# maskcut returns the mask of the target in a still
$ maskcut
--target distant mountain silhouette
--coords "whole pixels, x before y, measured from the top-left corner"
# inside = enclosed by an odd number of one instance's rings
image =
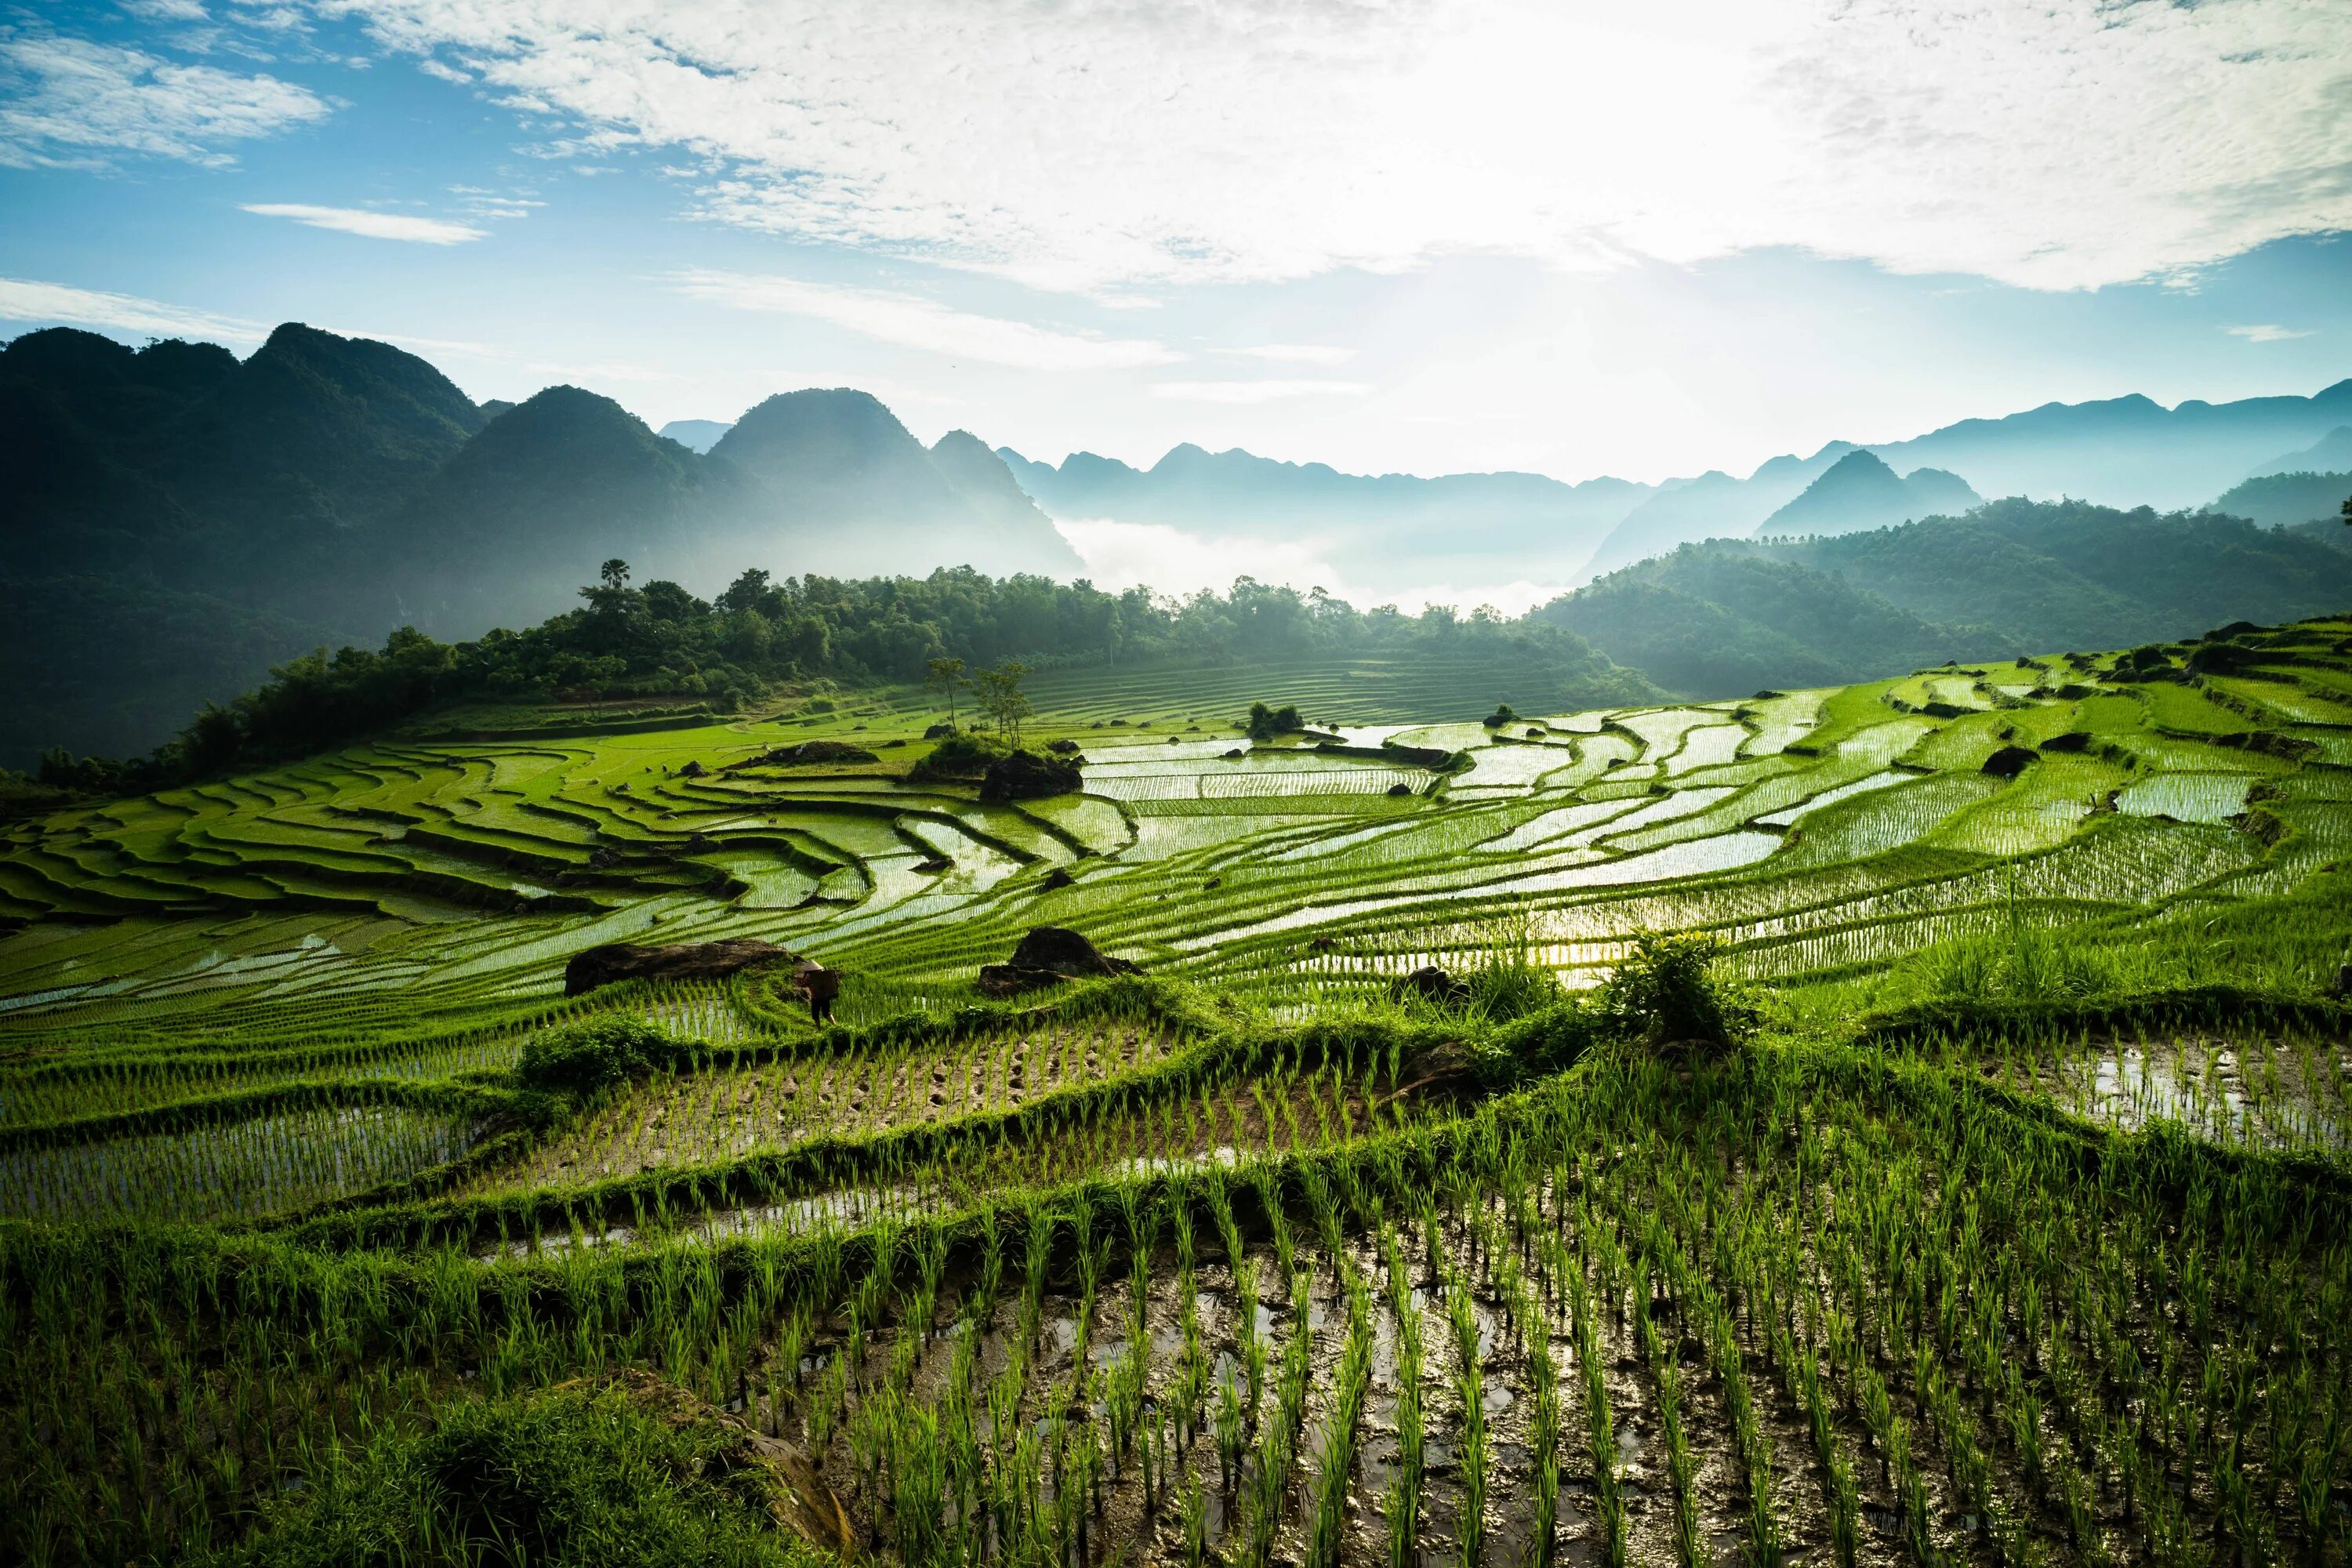
[[[884,571],[964,560],[993,569],[1068,574],[1081,563],[1043,514],[1022,495],[1003,463],[973,438],[942,440],[943,459],[925,448],[880,402],[864,392],[845,388],[788,393],[771,397],[746,413],[711,449],[711,458],[731,462],[759,479],[786,515],[827,519],[829,530],[803,536],[797,552],[807,564],[833,573]]]
[[[1852,443],[1833,441],[1805,459],[1785,455],[1768,460],[1744,480],[1713,469],[1685,484],[1664,489],[1633,510],[1600,545],[1587,565],[1588,574],[1599,576],[1701,538],[1746,536],[1852,450]]]
[[[1966,420],[1910,440],[1874,445],[1871,449],[1900,470],[1928,466],[1961,474],[1986,495],[2021,495],[2048,500],[2069,496],[2120,506],[2192,507],[2235,483],[2273,455],[2304,447],[2352,420],[2352,380],[2346,379],[2310,397],[2272,396],[2215,405],[2192,399],[2168,409],[2140,395],[2078,405],[2053,404],[2002,418]]]
[[[628,560],[639,582],[667,576],[708,595],[752,565],[784,574],[924,573],[940,564],[1075,575],[1079,560],[983,443],[960,432],[929,452],[867,394],[812,392],[769,400],[707,456],[659,437],[613,401],[573,387],[551,387],[520,404],[475,404],[428,363],[391,346],[287,324],[245,361],[215,345],[164,342],[138,350],[71,328],[33,332],[0,348],[0,447],[10,455],[0,489],[0,580],[17,613],[0,624],[0,668],[44,675],[44,693],[0,715],[0,762],[21,766],[44,744],[121,754],[147,749],[185,722],[193,704],[251,688],[273,663],[325,641],[374,642],[403,622],[450,637],[536,621],[568,606],[607,555]],[[72,605],[64,619],[27,611],[33,605]]]
[[[580,583],[608,555],[627,559],[641,580],[661,577],[708,584],[722,581],[775,540],[775,506],[739,468],[698,455],[660,436],[609,398],[567,385],[547,388],[491,422],[427,481],[386,531],[407,566],[391,577],[402,589],[396,617],[442,636],[475,636],[494,625],[531,621],[572,606]]]
[[[1796,497],[1775,511],[1756,531],[1756,537],[1831,535],[1880,528],[1930,516],[1957,515],[1979,504],[1982,499],[1963,479],[1941,469],[1922,468],[1902,477],[1872,452],[1859,449],[1847,453]]]
[[[1188,442],[1172,448],[1147,471],[1088,452],[1073,453],[1058,466],[1031,460],[1008,447],[998,451],[1022,486],[1054,518],[1167,525],[1213,538],[1315,540],[1350,583],[1384,592],[1447,581],[1572,580],[1601,538],[1654,488],[1608,477],[1573,484],[1529,473],[1348,475],[1321,463],[1298,464],[1265,458],[1237,448],[1213,454]]]
[[[562,610],[607,555],[708,597],[744,569],[862,577],[955,565],[1072,577],[1082,564],[1048,517],[1176,526],[1205,541],[1276,540],[1307,545],[1370,595],[1604,578],[1555,606],[1619,659],[1693,691],[1795,680],[1845,678],[1951,647],[2112,646],[2218,620],[2289,618],[2352,602],[2346,531],[2004,500],[1935,524],[1883,522],[1968,504],[1961,475],[1986,493],[2214,505],[2280,523],[2335,515],[2334,485],[2343,448],[2352,438],[2352,380],[2314,395],[2162,407],[2144,398],[2045,407],[1866,449],[1834,441],[1808,458],[1778,457],[1741,479],[1719,471],[1652,486],[1606,477],[1572,485],[1531,473],[1369,476],[1180,444],[1147,470],[1083,452],[1049,466],[953,430],[928,449],[872,395],[850,389],[800,391],[767,399],[733,424],[677,422],[706,450],[656,435],[613,401],[572,386],[477,405],[428,362],[392,345],[286,324],[245,360],[216,345],[170,341],[136,349],[72,328],[32,332],[0,347],[0,666],[20,679],[0,720],[0,763],[23,766],[43,744],[127,754],[165,739],[195,702],[250,689],[270,664],[325,641],[376,642],[404,620],[452,637]],[[1680,548],[1690,541],[1748,533],[1765,523],[1826,538]]]
[[[2352,472],[2352,425],[2339,426],[2309,447],[2280,456],[2253,468],[2249,477],[2259,478],[2275,474],[2311,472],[2324,473]]]
[[[660,428],[658,434],[699,454],[708,453],[732,426],[730,422],[702,419],[671,420]]]

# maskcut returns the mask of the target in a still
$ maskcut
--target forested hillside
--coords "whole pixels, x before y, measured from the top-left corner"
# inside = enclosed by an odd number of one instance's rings
[[[46,785],[103,795],[146,789],[309,754],[460,700],[658,700],[667,713],[735,713],[787,681],[923,682],[934,658],[959,658],[970,668],[1016,659],[1031,668],[1273,665],[1352,658],[1486,660],[1522,700],[1551,709],[1611,706],[1653,700],[1657,688],[1554,625],[1432,611],[1412,618],[1386,609],[1361,614],[1339,602],[1241,579],[1228,595],[1200,595],[1180,604],[1139,588],[1117,595],[1028,575],[996,581],[965,568],[921,578],[839,580],[812,576],[779,582],[755,568],[709,602],[664,579],[632,587],[619,571],[581,592],[585,605],[522,632],[495,631],[477,641],[447,644],[404,627],[374,651],[352,647],[290,660],[255,691],[204,710],[178,738],[142,761],[47,756],[39,772]]]
[[[22,765],[43,746],[111,752],[143,750],[169,735],[205,700],[224,700],[262,679],[272,664],[321,644],[373,644],[404,624],[457,638],[561,613],[601,559],[616,554],[709,595],[751,565],[789,572],[868,572],[949,563],[1075,575],[1078,560],[985,446],[970,437],[930,453],[866,394],[820,390],[770,400],[708,457],[656,434],[612,400],[569,386],[550,387],[520,405],[476,404],[427,362],[390,345],[287,324],[244,361],[216,345],[164,341],[138,349],[70,328],[33,332],[0,348],[0,442],[10,466],[0,489],[0,592],[16,613],[0,620],[0,658],[20,685],[0,727],[0,764]],[[788,405],[801,433],[782,452],[757,438]]]
[[[2182,637],[2231,620],[2300,618],[2352,602],[2352,556],[2311,532],[2260,528],[2236,518],[2007,499],[1954,517],[1832,537],[1777,541],[1709,540],[1614,573],[1538,612],[1675,691],[1717,696],[1753,689],[1843,682],[1932,664]]]

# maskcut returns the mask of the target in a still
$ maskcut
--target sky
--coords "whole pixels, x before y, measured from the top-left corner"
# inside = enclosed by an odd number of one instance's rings
[[[520,398],[559,381],[605,393],[647,420],[730,419],[768,394],[814,384],[866,388],[927,440],[956,426],[1050,461],[1082,448],[1147,465],[1180,440],[1374,473],[1512,469],[1654,480],[2059,402],[2141,393],[2165,402],[2313,391],[2352,374],[2352,7],[2342,0],[148,0],[13,6],[0,0],[0,334],[69,323],[122,337],[204,336],[247,352],[281,320],[389,340],[426,356],[477,398]]]

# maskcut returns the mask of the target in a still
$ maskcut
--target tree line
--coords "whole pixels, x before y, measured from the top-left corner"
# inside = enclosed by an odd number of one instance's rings
[[[495,629],[472,641],[443,642],[404,626],[377,648],[321,648],[280,666],[253,692],[203,709],[177,738],[141,759],[77,758],[57,750],[43,756],[38,780],[53,790],[105,795],[140,793],[331,749],[457,699],[563,701],[697,699],[719,714],[745,710],[780,688],[818,679],[940,684],[945,660],[987,710],[1018,703],[1017,675],[1004,690],[999,671],[1065,668],[1486,650],[1532,668],[1606,676],[1612,667],[1577,635],[1546,622],[1434,605],[1410,616],[1390,605],[1361,611],[1327,594],[1237,578],[1229,591],[1171,596],[1137,586],[1118,593],[1025,574],[996,579],[969,568],[940,569],[924,577],[845,579],[746,571],[709,602],[666,579],[635,584],[626,562],[606,560],[574,609],[521,631]]]

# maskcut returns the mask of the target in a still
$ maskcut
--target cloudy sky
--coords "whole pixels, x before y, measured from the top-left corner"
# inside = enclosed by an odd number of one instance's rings
[[[142,0],[9,7],[0,4],[0,334],[66,321],[123,336],[205,335],[246,349],[282,319],[390,339],[426,354],[476,396],[520,397],[557,380],[604,391],[650,420],[731,416],[767,393],[816,384],[874,390],[926,439],[957,425],[1047,459],[1081,447],[1148,463],[1179,439],[1372,471],[1509,468],[1655,479],[2061,400],[2142,392],[2164,401],[2315,390],[2352,372],[2352,6],[2342,0]]]

